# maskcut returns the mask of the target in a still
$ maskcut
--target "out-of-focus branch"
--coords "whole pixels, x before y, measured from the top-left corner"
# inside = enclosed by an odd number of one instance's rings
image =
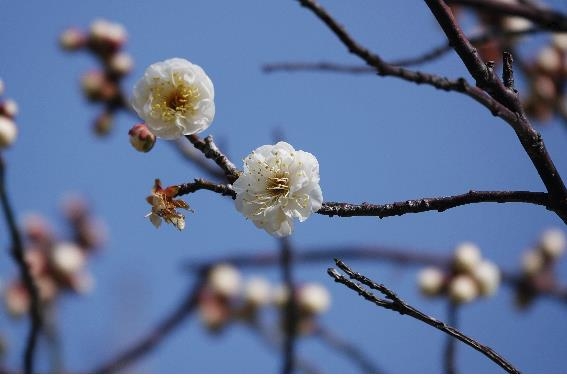
[[[12,244],[11,249],[11,255],[19,270],[20,277],[30,297],[30,309],[29,313],[30,319],[30,330],[26,342],[24,354],[23,369],[25,373],[34,373],[34,355],[35,349],[42,324],[42,310],[38,290],[24,257],[24,249],[21,237],[16,222],[15,218],[7,193],[5,175],[5,163],[3,158],[0,154],[0,200],[8,228]]]
[[[330,261],[334,258],[354,260],[369,260],[387,262],[404,266],[419,266],[428,265],[444,267],[452,264],[452,259],[446,254],[434,253],[422,251],[371,246],[366,247],[349,245],[342,247],[328,247],[302,250],[295,254],[294,259],[295,264],[317,264]],[[213,266],[222,263],[228,263],[237,267],[269,267],[276,266],[280,260],[280,254],[272,251],[259,251],[252,254],[248,251],[234,251],[222,257],[207,261],[187,263],[183,266],[189,272],[193,273],[201,271],[205,267]],[[530,287],[534,294],[556,300],[567,305],[567,287],[558,286],[542,288],[538,287]],[[501,270],[502,282],[516,289],[521,288],[525,283],[522,276]]]
[[[193,134],[194,135],[187,135],[186,138],[209,159],[213,160],[223,171],[225,173],[226,177],[231,184],[237,179],[240,173],[234,164],[218,149],[213,140],[212,136],[208,136],[202,141],[198,136]]]
[[[380,374],[384,373],[382,369],[378,368],[372,360],[359,348],[355,344],[347,342],[338,336],[329,329],[317,324],[313,334],[318,337],[324,342],[338,352],[343,354],[354,362],[360,369],[363,374]]]
[[[295,295],[295,286],[293,278],[293,263],[294,254],[288,237],[280,239],[280,266],[282,270],[282,279],[288,291],[288,300],[282,310],[284,325],[283,362],[282,373],[287,374],[293,373],[295,369],[295,349],[298,330],[298,316],[297,305]]]
[[[102,364],[93,371],[97,374],[107,374],[120,371],[139,359],[151,352],[185,320],[192,314],[197,305],[199,294],[203,284],[206,273],[202,271],[193,287],[189,290],[178,306],[169,314],[154,328],[141,339],[133,345],[127,348],[109,361]]]
[[[479,351],[506,371],[510,373],[521,373],[517,369],[492,349],[465,335],[458,330],[418,310],[405,302],[401,299],[393,292],[382,284],[378,284],[368,278],[353,271],[345,264],[341,260],[336,260],[337,266],[347,274],[353,282],[342,275],[334,268],[329,268],[328,273],[335,281],[344,285],[354,291],[367,300],[381,307],[412,317],[440,330]],[[371,292],[366,290],[355,280],[370,288],[378,291],[384,295],[386,299],[379,298]]]
[[[456,339],[448,334],[445,348],[444,359],[444,366],[445,370],[444,373],[449,374],[457,374],[456,363]],[[458,306],[451,301],[448,301],[448,324],[453,327],[458,329]]]
[[[519,140],[527,153],[549,193],[554,204],[554,211],[567,224],[567,189],[547,151],[542,138],[532,127],[523,110],[516,89],[508,87],[499,79],[492,69],[493,65],[484,63],[476,50],[468,40],[458,25],[449,8],[442,0],[425,0],[430,9],[445,33],[449,41],[475,80],[478,87],[484,90],[493,98],[515,114],[514,118],[507,121],[516,133]],[[505,65],[505,71],[507,78],[512,77],[513,82],[513,73],[510,66]]]
[[[473,7],[481,11],[488,12],[491,14],[497,14],[505,16],[516,16],[525,18],[551,31],[562,32],[567,31],[567,15],[553,10],[531,4],[527,4],[520,2],[511,2],[492,0],[447,0],[447,4],[455,4]]]
[[[377,74],[376,68],[368,66],[356,65],[349,65],[330,62],[280,62],[278,63],[270,63],[262,65],[262,69],[265,73],[302,71],[331,72],[353,74]],[[388,65],[406,67],[420,65],[435,60],[454,50],[449,43],[445,43],[417,56],[390,61],[388,61]],[[470,42],[474,45],[480,45],[496,38],[510,39],[516,37],[543,32],[544,30],[537,28],[529,28],[522,30],[516,30],[504,31],[497,33],[490,31],[476,36],[470,37]]]

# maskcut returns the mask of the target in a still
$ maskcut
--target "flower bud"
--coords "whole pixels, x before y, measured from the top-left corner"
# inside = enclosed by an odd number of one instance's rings
[[[512,16],[510,17],[505,17],[503,21],[505,30],[511,32],[519,32],[530,29],[533,25],[532,21],[522,17],[518,17]],[[518,40],[517,36],[514,40]]]
[[[6,148],[12,145],[14,142],[18,133],[16,124],[9,118],[0,115],[0,148]]]
[[[489,261],[485,260],[479,263],[476,267],[473,272],[473,276],[476,280],[478,285],[479,294],[483,296],[490,296],[494,294],[498,288],[500,281],[500,272],[497,266],[493,263]]]
[[[299,287],[297,301],[300,311],[312,315],[316,315],[325,312],[329,308],[331,299],[328,290],[322,285],[315,283],[309,283]]]
[[[76,28],[70,28],[61,33],[59,40],[60,45],[64,50],[71,51],[75,51],[83,48],[86,44],[87,39],[83,32]]]
[[[563,52],[567,52],[567,33],[553,33],[552,36],[552,42],[553,46]]]
[[[156,139],[155,135],[149,130],[145,124],[141,123],[137,124],[130,129],[128,133],[130,137],[130,142],[133,147],[138,151],[143,152],[149,152],[153,147],[155,145]]]
[[[240,292],[241,284],[241,277],[239,271],[231,265],[225,264],[220,264],[214,267],[213,267],[209,274],[208,281],[211,290],[215,293],[225,297],[234,297]]]
[[[96,70],[92,70],[87,72],[82,76],[81,81],[81,85],[84,93],[87,98],[92,101],[96,101],[102,99],[103,97],[104,86],[106,85],[106,79],[104,73],[100,71]]]
[[[86,257],[84,251],[76,244],[68,242],[61,242],[54,246],[51,252],[51,262],[56,270],[66,276],[69,276],[77,273],[83,269],[86,263]]]
[[[35,278],[35,284],[38,290],[40,300],[46,303],[50,302],[56,297],[58,290],[57,284],[51,277],[46,275],[43,275]]]
[[[23,315],[28,312],[30,305],[30,300],[29,295],[27,291],[23,285],[19,282],[14,282],[7,287],[4,293],[4,298],[5,304],[7,311],[11,316],[18,317]]]
[[[127,37],[126,31],[122,25],[117,23],[113,23],[103,19],[97,19],[90,25],[90,36],[91,40],[96,46],[105,50],[106,51],[117,51],[123,46],[126,41]]]
[[[11,99],[7,99],[1,103],[0,104],[0,115],[12,119],[14,119],[17,114],[18,114],[18,110],[19,110],[17,102]]]
[[[532,250],[525,251],[521,259],[522,271],[526,276],[534,276],[541,272],[545,263],[543,255],[541,254],[539,250]]]
[[[117,75],[122,76],[126,75],[132,71],[133,67],[133,59],[129,54],[125,53],[115,53],[111,58],[108,64],[109,68],[113,73]]]
[[[557,95],[556,87],[554,82],[549,76],[543,75],[536,75],[533,80],[533,84],[534,94],[539,98],[546,101],[551,101],[555,99]]]
[[[420,289],[423,294],[429,296],[433,296],[437,295],[441,292],[445,278],[443,273],[440,269],[433,267],[429,267],[422,270],[421,271],[418,276],[418,285]]]
[[[453,278],[449,284],[448,290],[450,299],[455,303],[458,304],[468,303],[476,298],[478,294],[478,289],[476,284],[470,276],[466,275],[460,275]]]
[[[25,233],[25,235],[32,243],[43,244],[43,245],[48,244],[53,237],[53,232],[48,221],[41,215],[36,213],[30,213],[25,216],[23,220],[23,226]]]
[[[270,299],[271,289],[269,282],[264,279],[260,277],[251,277],[247,282],[244,291],[244,298],[247,303],[255,307],[260,307],[265,305],[269,303]]]
[[[272,297],[272,301],[277,307],[281,307],[285,306],[289,299],[289,291],[288,287],[284,284],[278,284],[273,290]]]
[[[455,269],[461,272],[472,272],[475,268],[477,264],[481,261],[481,253],[479,248],[474,244],[469,242],[465,242],[460,244],[455,248],[454,255],[454,259]]]
[[[551,72],[549,73],[555,72],[561,68],[561,57],[558,51],[554,48],[550,46],[545,46],[547,47],[542,48],[539,53],[536,61],[539,68],[545,72]]]
[[[95,134],[99,136],[105,136],[109,134],[112,129],[114,125],[114,118],[112,114],[105,111],[102,113],[94,120],[93,127]]]
[[[567,243],[564,233],[558,229],[549,229],[542,234],[540,241],[540,247],[542,252],[547,256],[553,259],[557,258],[563,254]]]

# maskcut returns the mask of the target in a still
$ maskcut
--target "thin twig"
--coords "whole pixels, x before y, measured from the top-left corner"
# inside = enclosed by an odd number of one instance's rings
[[[231,184],[237,179],[240,173],[234,164],[218,149],[213,140],[212,136],[208,136],[202,141],[198,136],[193,134],[185,137],[199,150],[208,158],[213,160],[223,171]]]
[[[510,373],[521,373],[517,369],[492,349],[465,335],[458,330],[420,311],[406,303],[393,292],[382,284],[378,284],[368,278],[353,271],[345,264],[341,260],[335,259],[337,266],[347,274],[351,279],[359,282],[371,289],[377,290],[384,295],[386,299],[379,298],[372,293],[363,288],[359,283],[352,281],[343,276],[335,269],[329,268],[328,273],[335,281],[344,285],[356,292],[367,300],[379,306],[419,320],[448,334],[478,351],[500,366],[506,371]]]
[[[37,287],[25,260],[23,243],[18,229],[13,211],[7,195],[5,174],[5,163],[2,156],[0,156],[0,199],[5,218],[8,226],[12,245],[10,250],[13,259],[18,267],[21,279],[30,297],[30,309],[29,313],[30,319],[30,330],[26,342],[23,360],[23,369],[25,373],[34,373],[34,354],[38,338],[42,325],[42,310]]]
[[[496,14],[506,16],[516,16],[525,18],[551,31],[567,31],[567,15],[561,13],[553,10],[520,2],[511,2],[491,0],[446,0],[450,4],[456,4],[474,7],[482,11],[488,12],[492,15]]]
[[[288,299],[282,311],[284,322],[284,331],[283,362],[282,373],[287,374],[293,373],[295,369],[295,351],[298,322],[297,305],[295,295],[295,287],[293,277],[293,253],[289,238],[280,238],[280,251],[281,257],[280,264],[282,271],[282,278],[288,293]]]
[[[469,42],[456,23],[448,7],[440,0],[425,0],[445,32],[449,41],[471,74],[475,78],[477,87],[473,87],[462,78],[455,81],[449,79],[389,65],[379,56],[357,43],[339,23],[322,7],[314,0],[298,0],[302,5],[310,10],[336,35],[349,51],[364,60],[367,64],[376,68],[379,75],[399,77],[407,81],[418,83],[426,83],[434,87],[466,94],[482,104],[495,115],[503,119],[512,126],[552,198],[554,204],[553,211],[567,224],[567,190],[557,170],[546,149],[542,138],[533,128],[524,114],[516,92],[505,87],[494,73],[490,66],[485,65],[476,50]]]
[[[102,364],[94,370],[94,374],[105,374],[117,372],[122,370],[137,360],[151,352],[185,320],[192,314],[197,305],[199,293],[203,285],[205,273],[202,272],[194,285],[187,293],[178,306],[170,313],[154,328],[141,339],[110,360]]]
[[[195,179],[194,182],[177,185],[178,191],[177,196],[180,196],[188,194],[193,193],[199,190],[207,190],[215,192],[220,194],[224,196],[228,196],[234,199],[236,198],[236,194],[230,185],[220,184],[216,184],[206,180],[202,179]]]
[[[213,178],[219,180],[226,180],[226,177],[222,170],[220,170],[217,166],[213,165],[211,161],[203,157],[203,155],[196,149],[192,145],[187,143],[187,140],[183,138],[179,138],[171,143],[176,147],[176,149],[180,154],[180,155],[188,161],[191,162],[204,172],[211,176]]]

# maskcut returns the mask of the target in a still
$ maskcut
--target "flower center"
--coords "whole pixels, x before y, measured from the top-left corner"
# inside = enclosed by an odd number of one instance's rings
[[[268,177],[266,183],[266,191],[270,196],[278,198],[289,194],[289,178],[286,172],[277,172],[272,176]]]
[[[153,116],[157,116],[166,122],[170,122],[178,118],[185,118],[189,116],[193,116],[196,112],[195,105],[200,98],[200,94],[198,88],[194,86],[188,85],[184,82],[180,73],[173,73],[173,78],[172,82],[165,82],[156,78],[156,85],[152,88],[151,92],[153,100],[151,108]]]

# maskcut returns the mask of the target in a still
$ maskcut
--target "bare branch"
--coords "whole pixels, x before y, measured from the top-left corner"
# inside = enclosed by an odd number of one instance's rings
[[[358,283],[350,280],[343,276],[336,270],[332,268],[328,268],[328,273],[335,281],[344,285],[356,292],[367,300],[381,307],[412,317],[440,330],[479,351],[506,371],[510,373],[521,373],[517,369],[502,357],[490,348],[465,335],[458,330],[420,311],[406,303],[393,292],[382,284],[378,284],[366,277],[353,271],[345,264],[341,260],[335,259],[337,266],[342,270],[353,280],[357,281],[370,288],[378,291],[384,295],[386,299],[381,299],[365,289]]]
[[[364,352],[354,344],[347,342],[335,334],[329,329],[317,324],[313,334],[319,337],[328,345],[340,353],[343,354],[359,366],[361,373],[368,374],[380,374],[384,373],[382,369],[378,368],[370,358],[364,354]]]
[[[475,79],[478,87],[484,90],[509,110],[515,114],[514,118],[506,119],[514,130],[551,196],[554,203],[554,210],[563,221],[567,223],[567,189],[547,151],[540,134],[535,131],[528,120],[522,108],[517,92],[511,88],[507,88],[494,73],[490,65],[484,63],[475,49],[467,39],[456,22],[448,6],[441,0],[425,0],[430,9],[444,31],[450,43],[458,54],[470,73]]]
[[[30,330],[26,342],[24,354],[23,369],[25,373],[34,373],[34,354],[38,338],[42,325],[42,313],[41,304],[37,287],[25,260],[23,243],[18,229],[13,211],[7,194],[5,174],[5,163],[2,156],[0,156],[0,200],[6,221],[8,226],[12,244],[11,249],[11,254],[14,261],[18,267],[21,279],[30,297],[30,309],[29,313],[30,319]]]
[[[410,213],[417,213],[436,210],[442,212],[448,209],[464,205],[476,203],[503,203],[510,202],[529,203],[543,206],[550,208],[551,205],[548,194],[539,192],[515,191],[470,191],[464,194],[444,197],[427,198],[397,202],[391,204],[379,205],[364,203],[357,205],[345,203],[325,202],[318,213],[323,215],[344,217],[359,216],[376,216],[381,218],[402,215]]]
[[[194,135],[187,135],[186,138],[199,150],[208,158],[213,160],[224,172],[229,182],[232,183],[237,179],[240,173],[236,167],[218,148],[215,144],[213,140],[212,136],[207,136],[203,142],[198,136]]]
[[[178,191],[177,196],[193,193],[199,190],[207,190],[215,192],[220,194],[224,196],[228,196],[234,199],[236,198],[236,194],[230,185],[220,184],[216,184],[206,180],[202,179],[195,179],[193,183],[188,183],[177,185]]]

